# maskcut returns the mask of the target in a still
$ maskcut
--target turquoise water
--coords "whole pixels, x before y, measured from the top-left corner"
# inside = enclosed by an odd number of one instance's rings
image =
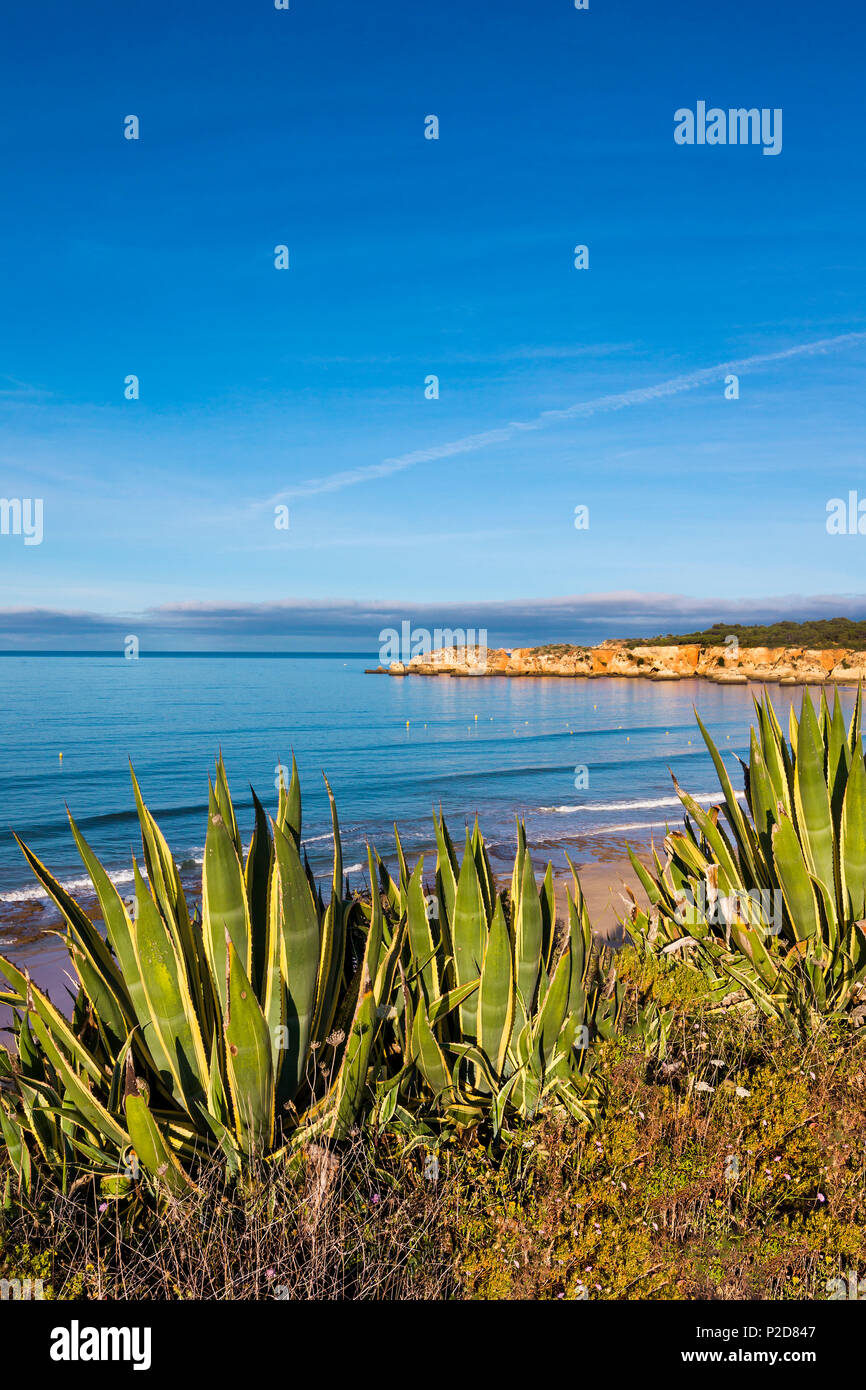
[[[277,766],[297,754],[304,798],[304,837],[313,870],[326,874],[332,846],[322,771],[327,774],[338,801],[349,880],[361,886],[366,837],[387,857],[393,845],[392,824],[397,820],[408,853],[431,848],[431,807],[442,804],[455,838],[476,813],[502,866],[514,850],[514,814],[526,816],[529,841],[540,857],[564,866],[564,850],[584,861],[646,841],[680,818],[667,767],[698,797],[717,797],[714,772],[692,716],[694,703],[728,758],[735,786],[742,785],[736,754],[746,755],[753,687],[624,680],[387,678],[363,675],[370,658],[160,658],[6,656],[0,663],[0,925],[42,896],[10,834],[14,827],[62,881],[85,894],[82,869],[64,813],[66,801],[84,833],[120,885],[130,882],[131,853],[141,851],[127,763],[133,760],[143,791],[176,856],[192,876],[202,856],[206,825],[207,777],[221,745],[244,834],[251,826],[250,782],[268,809],[275,810]],[[788,690],[773,694],[783,707],[791,696]]]

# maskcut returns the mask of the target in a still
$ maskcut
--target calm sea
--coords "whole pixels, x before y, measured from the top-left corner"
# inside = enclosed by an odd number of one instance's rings
[[[349,879],[360,886],[367,838],[389,858],[396,820],[408,852],[431,848],[431,809],[442,804],[455,840],[477,812],[495,858],[504,866],[514,848],[514,815],[526,816],[529,840],[542,858],[564,866],[564,850],[584,861],[622,852],[627,841],[641,846],[680,815],[668,769],[699,799],[717,797],[715,776],[692,714],[696,706],[730,762],[735,787],[742,786],[736,754],[746,755],[753,688],[627,680],[387,678],[363,674],[371,658],[345,656],[157,658],[0,656],[0,930],[34,901],[46,903],[10,833],[13,827],[63,882],[83,891],[85,881],[63,808],[67,802],[83,832],[120,885],[131,882],[131,855],[141,851],[127,761],[132,760],[146,798],[176,856],[191,876],[201,861],[206,828],[208,774],[221,747],[244,835],[252,828],[250,782],[268,809],[275,810],[277,767],[297,754],[304,802],[304,838],[314,871],[326,874],[332,848],[323,771],[337,798]],[[785,707],[792,692],[782,690],[773,697]]]

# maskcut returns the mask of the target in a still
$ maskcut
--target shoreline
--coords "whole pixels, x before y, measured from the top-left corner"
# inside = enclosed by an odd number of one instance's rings
[[[855,686],[866,680],[866,652],[852,648],[752,647],[689,644],[645,645],[610,640],[597,647],[581,647],[564,644],[535,648],[489,649],[483,646],[446,646],[418,656],[365,670],[365,674],[387,675],[391,677],[421,676],[479,679],[532,677],[549,677],[585,680],[620,678],[661,682],[700,679],[714,684],[773,685],[791,688],[814,685]]]

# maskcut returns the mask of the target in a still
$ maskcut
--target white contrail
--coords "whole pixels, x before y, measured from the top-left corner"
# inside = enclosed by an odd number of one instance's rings
[[[750,369],[792,358],[817,354],[866,340],[866,332],[854,332],[807,343],[780,351],[725,362],[649,386],[578,403],[563,409],[545,411],[527,422],[513,421],[500,428],[470,435],[423,450],[417,450],[370,465],[366,465],[306,481],[281,492],[261,505],[270,506],[277,502],[340,490],[346,487],[394,474],[419,464],[473,452],[497,444],[507,442],[521,432],[537,430],[555,422],[582,418],[676,395],[696,388],[727,373],[739,374]]]

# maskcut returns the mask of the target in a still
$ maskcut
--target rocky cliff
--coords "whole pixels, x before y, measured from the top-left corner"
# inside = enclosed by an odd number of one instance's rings
[[[720,683],[772,682],[787,685],[866,681],[866,652],[842,648],[820,650],[797,647],[741,647],[736,652],[729,647],[690,645],[642,646],[611,640],[595,648],[565,646],[505,649],[444,648],[405,663],[395,662],[378,670],[393,676],[420,675],[448,677],[537,676],[592,678],[608,676],[649,679],[659,681],[701,678]]]

